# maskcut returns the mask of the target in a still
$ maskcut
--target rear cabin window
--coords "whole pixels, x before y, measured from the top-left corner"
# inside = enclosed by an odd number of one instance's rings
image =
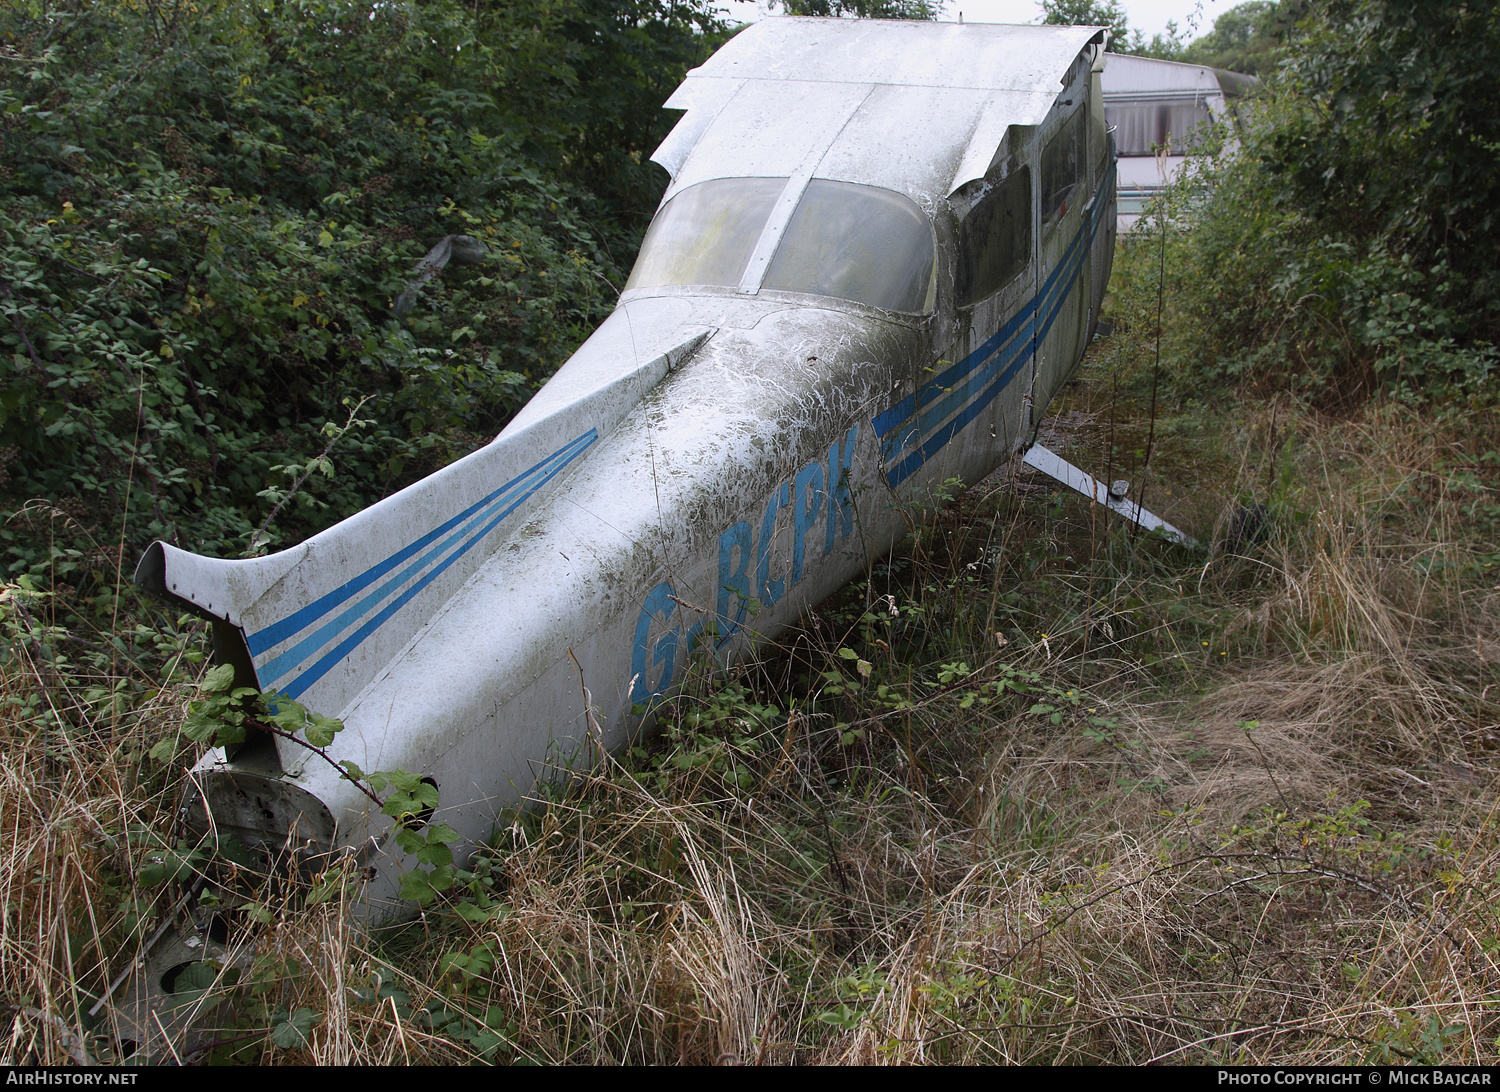
[[[955,288],[959,306],[968,306],[992,295],[1022,272],[1028,266],[1031,250],[1031,175],[1029,167],[1023,167],[1003,180],[976,204],[962,223],[960,231],[959,256]]]
[[[850,183],[816,179],[810,182],[789,223],[764,280],[763,288],[809,293],[854,301],[893,311],[916,312],[928,310],[935,256],[932,232],[926,216],[912,201],[892,191]]]
[[[699,183],[678,193],[659,211],[649,227],[626,289],[678,285],[737,286],[775,203],[787,183],[785,178],[726,178]]]
[[[1044,149],[1041,164],[1041,222],[1044,236],[1054,227],[1082,196],[1085,164],[1084,146],[1085,126],[1088,113],[1087,109],[1078,109]]]

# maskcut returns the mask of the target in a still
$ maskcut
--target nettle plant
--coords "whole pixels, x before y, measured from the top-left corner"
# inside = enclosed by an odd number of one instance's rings
[[[401,895],[425,908],[442,893],[451,889],[460,876],[451,848],[459,839],[458,832],[448,825],[427,822],[440,802],[437,787],[406,770],[364,772],[353,761],[338,762],[326,751],[344,726],[341,720],[316,714],[286,695],[235,684],[233,665],[224,664],[209,670],[200,684],[200,697],[191,703],[183,734],[196,742],[212,747],[232,747],[245,743],[251,732],[264,732],[292,742],[314,753],[359,787],[395,824],[394,838],[401,851],[416,858],[419,867],[401,875]]]

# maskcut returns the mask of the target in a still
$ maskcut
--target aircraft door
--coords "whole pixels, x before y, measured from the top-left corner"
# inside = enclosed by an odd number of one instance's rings
[[[1034,343],[1029,309],[1035,292],[1034,203],[1034,172],[1030,164],[1013,164],[1003,177],[987,179],[959,225],[954,294],[963,332],[947,356],[954,366],[944,371],[945,402],[950,400],[976,442],[964,444],[964,454],[953,470],[967,479],[990,468],[996,448],[1009,452],[1020,446],[1030,429],[1024,398],[1031,386]]]

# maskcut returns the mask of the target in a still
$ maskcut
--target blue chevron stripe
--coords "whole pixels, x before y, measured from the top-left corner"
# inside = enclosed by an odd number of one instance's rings
[[[304,673],[279,690],[293,697],[305,691],[333,665],[377,629],[388,618],[487,535],[503,520],[597,440],[597,430],[591,429],[419,539],[313,603],[247,638],[253,654],[263,653],[298,634],[426,547],[421,556],[351,607],[275,657],[256,666],[261,685],[267,689],[334,640],[366,614],[424,571],[430,571]]]
[[[526,491],[539,476],[540,471],[535,468],[500,491],[500,495],[457,531],[441,542],[380,587],[334,619],[268,662],[258,666],[258,673],[263,681],[269,683],[304,661],[309,656],[341,633],[351,624],[431,565],[439,557],[470,534],[494,509],[519,492]]]

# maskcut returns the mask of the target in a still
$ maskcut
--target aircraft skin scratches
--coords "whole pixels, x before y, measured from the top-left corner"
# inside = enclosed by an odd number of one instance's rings
[[[216,649],[246,683],[283,693],[346,724],[327,753],[368,770],[403,769],[433,778],[442,793],[438,815],[471,846],[487,839],[500,812],[532,793],[539,779],[623,745],[642,725],[638,713],[680,684],[692,653],[734,659],[844,585],[906,532],[901,512],[953,477],[974,482],[1031,441],[1044,408],[1082,358],[1109,274],[1115,226],[1113,157],[1097,82],[1103,33],[1096,29],[775,18],[748,27],[685,80],[666,105],[687,111],[654,156],[673,177],[618,308],[490,445],[297,546],[264,559],[208,560],[157,542],[136,570],[143,586],[214,619]],[[285,740],[264,739],[202,759],[193,774],[216,829],[255,846],[282,846],[292,824],[317,846],[353,849],[375,873],[367,894],[377,916],[396,910],[399,872],[412,867],[390,839],[390,821],[324,760]],[[977,228],[995,215],[1013,231]]]

